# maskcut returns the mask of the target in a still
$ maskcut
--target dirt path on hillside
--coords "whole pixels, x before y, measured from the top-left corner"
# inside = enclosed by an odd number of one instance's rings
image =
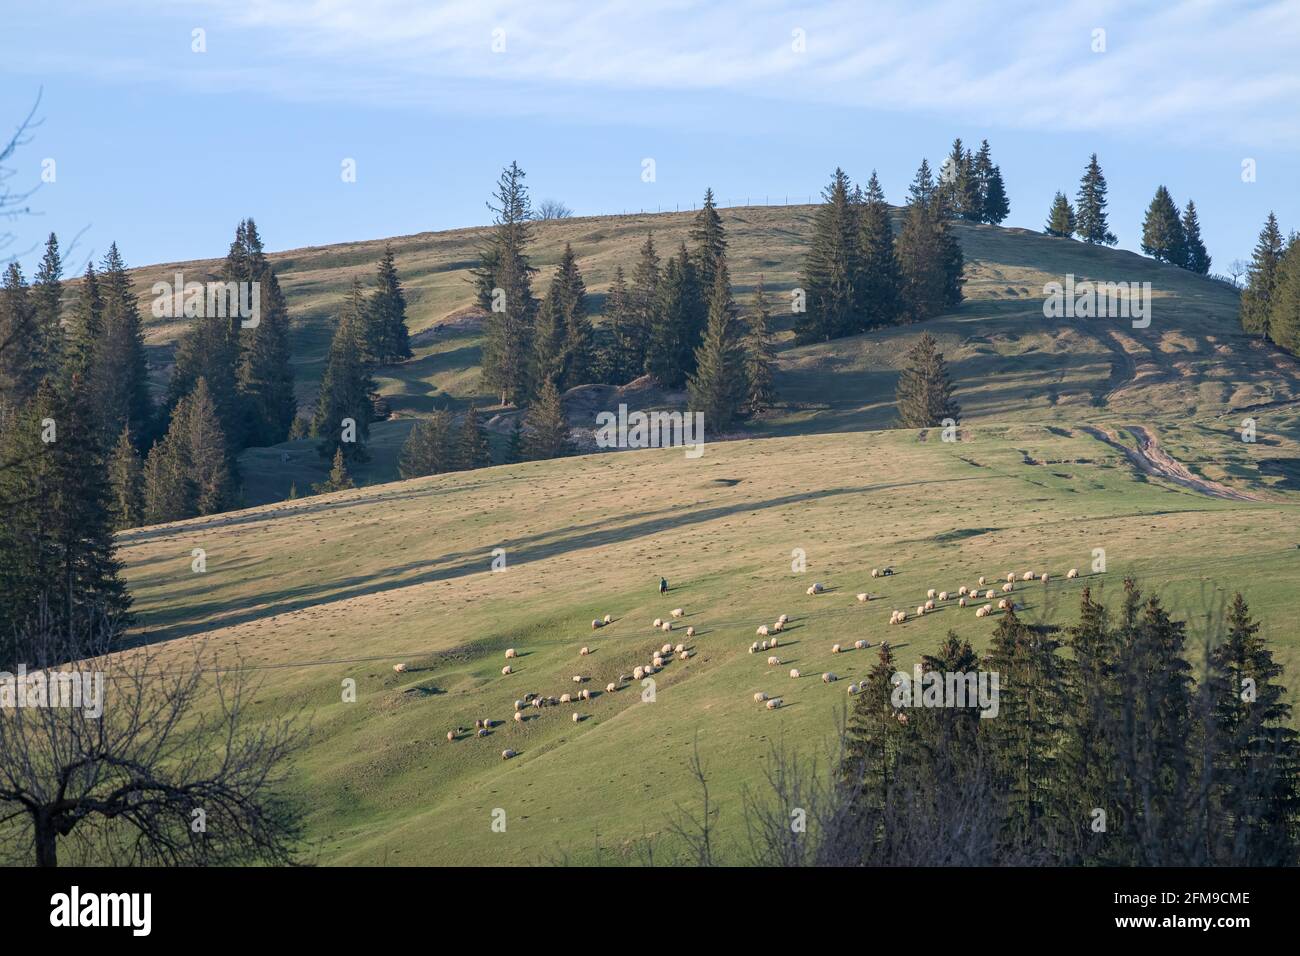
[[[1235,490],[1219,483],[1194,475],[1183,465],[1162,449],[1155,434],[1145,426],[1129,425],[1124,427],[1138,440],[1139,446],[1136,450],[1124,445],[1111,429],[1092,426],[1082,426],[1082,430],[1110,446],[1120,451],[1143,473],[1164,479],[1185,488],[1210,497],[1234,500],[1253,501],[1264,500],[1261,496]]]

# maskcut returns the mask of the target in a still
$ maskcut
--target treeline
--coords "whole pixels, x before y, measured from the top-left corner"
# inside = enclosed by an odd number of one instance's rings
[[[1246,286],[1241,295],[1240,320],[1244,331],[1261,335],[1295,355],[1300,355],[1300,237],[1294,232],[1284,241],[1275,215],[1270,212],[1258,238],[1246,276]]]
[[[1189,199],[1181,214],[1166,186],[1160,185],[1144,217],[1141,248],[1146,255],[1202,275],[1209,274],[1211,261],[1202,238],[1198,214],[1194,202]],[[1086,243],[1113,246],[1119,240],[1109,229],[1107,207],[1108,184],[1094,152],[1082,177],[1075,204],[1071,204],[1064,192],[1056,192],[1044,229],[1044,234],[1064,238],[1078,238]]]
[[[503,171],[489,205],[495,223],[480,252],[480,262],[473,275],[477,301],[486,314],[482,381],[504,404],[528,408],[511,442],[511,454],[527,458],[550,457],[571,451],[559,395],[565,390],[587,383],[624,384],[648,372],[665,388],[689,390],[691,409],[705,412],[707,429],[717,431],[764,409],[771,401],[771,363],[770,314],[760,278],[754,306],[743,318],[734,302],[727,260],[727,237],[710,189],[685,241],[665,262],[649,232],[629,273],[619,265],[606,301],[603,327],[598,332],[591,323],[586,285],[572,248],[567,245],[542,298],[534,294],[531,255],[533,215],[523,172],[514,162]],[[448,434],[448,426],[411,437],[427,446],[430,434]],[[438,459],[452,461],[456,454],[447,449]]]

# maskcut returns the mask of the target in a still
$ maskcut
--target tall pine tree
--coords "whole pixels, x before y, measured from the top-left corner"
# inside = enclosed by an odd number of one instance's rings
[[[924,332],[906,355],[906,364],[900,375],[896,391],[896,405],[900,426],[907,428],[926,428],[942,426],[944,419],[960,420],[960,407],[953,397],[953,389],[944,358],[938,347],[937,340],[928,332]]]
[[[1144,220],[1141,246],[1143,253],[1160,261],[1182,266],[1187,262],[1186,240],[1178,209],[1166,187],[1160,185],[1149,206]]]
[[[1107,184],[1097,159],[1097,155],[1093,153],[1081,181],[1075,207],[1077,231],[1080,239],[1089,244],[1115,245],[1118,241],[1116,236],[1108,230],[1107,203]]]
[[[1046,235],[1064,238],[1072,238],[1077,229],[1077,224],[1074,210],[1064,193],[1058,191],[1055,195],[1044,230]]]
[[[391,243],[388,243],[377,269],[376,286],[369,303],[368,344],[372,359],[376,364],[383,365],[403,361],[412,357],[409,341],[405,297],[395,263],[395,256]]]
[[[1241,294],[1240,321],[1243,330],[1268,336],[1272,301],[1278,278],[1278,268],[1284,249],[1283,238],[1274,213],[1270,212],[1258,238],[1246,276],[1246,287]]]
[[[487,313],[482,363],[484,384],[498,394],[502,404],[522,404],[533,392],[533,331],[537,308],[531,285],[533,269],[529,263],[527,251],[532,238],[530,226],[532,214],[523,170],[513,161],[501,174],[493,198],[487,205],[494,215],[494,227],[480,253],[480,264],[474,275],[480,305]]]
[[[744,364],[743,377],[746,387],[743,408],[746,415],[760,414],[771,406],[775,397],[775,389],[773,384],[774,352],[770,331],[770,310],[764,284],[764,277],[760,274],[755,294],[754,304],[748,315],[744,333]]]
[[[350,293],[340,312],[323,375],[312,425],[312,435],[320,439],[318,449],[323,458],[332,459],[336,449],[341,449],[348,460],[366,460],[365,443],[368,439],[372,408],[370,396],[374,389],[366,359],[365,333],[366,303],[359,279],[354,278]]]
[[[716,264],[708,311],[708,321],[703,339],[695,353],[695,371],[688,381],[689,410],[703,413],[706,430],[715,434],[725,431],[741,414],[746,400],[745,353],[735,315],[726,263],[722,260]]]
[[[794,324],[796,341],[802,343],[825,341],[858,331],[860,323],[854,283],[861,275],[858,203],[854,203],[850,180],[842,169],[837,168],[823,194],[823,202],[815,215],[812,239],[804,262],[801,283],[804,294],[804,312],[797,317]]]

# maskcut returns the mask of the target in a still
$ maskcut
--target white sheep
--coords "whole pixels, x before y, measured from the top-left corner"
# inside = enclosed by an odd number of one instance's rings
[[[501,756],[503,760],[510,759],[516,756],[516,752],[511,749],[506,749],[502,751]]]
[[[772,710],[778,709],[782,704],[781,698],[774,698],[767,701],[765,705],[767,709]]]
[[[1008,582],[1002,585],[1001,589],[1003,593],[1010,593],[1014,591],[1014,583]]]
[[[613,693],[617,690],[617,684],[612,682],[607,684],[605,689],[607,693]]]
[[[603,624],[607,625],[612,623],[612,618],[610,614],[606,614],[603,618]]]
[[[681,653],[685,648],[684,644],[679,643],[672,648],[674,653]]]
[[[873,568],[871,571],[871,577],[876,579],[879,575],[879,569]]]
[[[958,593],[959,596],[965,596],[968,592],[968,588],[965,586],[960,586]]]
[[[510,665],[507,665],[502,668],[501,673],[503,676],[512,674],[512,669]]]
[[[759,642],[754,642],[750,645],[749,652],[750,654],[756,653],[759,649]]]
[[[446,735],[446,739],[450,742],[454,741],[456,736],[455,731],[449,731]]]
[[[855,695],[859,693],[860,689],[859,685],[856,683],[850,683],[848,688],[848,692],[850,696]]]
[[[789,618],[787,614],[782,614],[778,617],[777,622],[783,625],[789,623]]]
[[[769,645],[768,641],[764,640],[759,646],[759,650],[765,651],[769,649]]]
[[[996,596],[994,591],[992,589],[988,589],[984,596],[986,600],[991,600]]]
[[[1047,583],[1049,579],[1049,574],[1045,572],[1040,575],[1040,581],[1043,583]]]
[[[978,585],[982,587],[986,585],[986,576],[980,576],[978,580]]]
[[[932,599],[928,599],[924,606],[927,611],[931,611],[935,609],[936,605],[935,601]]]
[[[859,640],[855,641],[854,648],[860,650],[867,649],[869,646],[869,642],[865,640]]]
[[[1026,571],[1022,576],[1022,580],[1026,582],[1034,580],[1035,574],[1031,571]]]
[[[684,609],[679,607],[674,609],[670,612],[673,619],[680,618],[684,615]]]
[[[572,715],[572,720],[575,724],[582,720],[582,716],[579,713],[575,712]]]
[[[652,626],[656,629],[662,628],[663,621],[661,618],[655,618]]]
[[[756,634],[761,637],[765,637],[769,634],[769,629],[767,625],[760,625],[756,630]]]
[[[760,691],[755,693],[753,698],[755,702],[761,703],[767,700],[767,695],[763,692]]]
[[[925,605],[919,605],[916,609],[917,616],[923,616],[926,610]]]
[[[574,675],[571,680],[575,683],[580,684],[584,681],[584,677],[580,675]]]
[[[664,664],[664,658],[658,655],[657,655],[652,659],[651,666],[658,668],[662,668]]]
[[[395,673],[401,673],[406,671],[407,665],[404,663],[401,663],[393,665],[393,669]]]
[[[986,607],[982,606],[977,608],[975,617],[979,618],[986,617],[987,611]]]
[[[1016,580],[1016,576],[1014,572],[1009,572],[1006,577],[1007,582],[1013,582]]]
[[[963,608],[967,606],[967,598],[963,596],[959,598],[958,603],[959,607]]]
[[[833,654],[837,654],[841,653],[841,645],[837,643],[832,645],[831,652]]]
[[[775,656],[769,656],[766,663],[770,666],[779,666],[780,662],[779,658]]]
[[[929,588],[926,596],[928,600],[932,600],[936,598],[937,594],[937,590],[933,588]]]
[[[779,641],[776,637],[772,637],[769,643],[769,648],[775,648],[779,645]]]
[[[688,650],[681,650],[678,655],[681,660],[685,660],[689,659],[690,653]]]
[[[583,689],[579,694],[579,699],[584,700],[591,700],[591,691],[588,689]]]
[[[794,679],[798,679],[800,676],[800,671],[796,668],[792,668],[789,673],[789,676]]]
[[[516,699],[514,702],[514,710],[519,711],[523,709],[526,704],[524,700],[520,699]]]
[[[580,649],[580,656],[588,656],[590,653],[590,647],[585,646]]]
[[[515,712],[514,719],[516,723],[522,723],[525,718],[524,714],[521,712]]]
[[[1009,603],[1007,599],[1004,598],[999,600],[998,605],[998,610],[1005,610],[1009,607]]]
[[[833,672],[827,672],[822,675],[822,682],[828,684],[839,679]]]
[[[546,702],[545,698],[537,697],[532,702],[532,706],[536,709],[540,709],[545,706]]]
[[[945,591],[940,591],[938,595],[938,601],[943,602],[949,600],[949,592]]]
[[[638,666],[633,669],[633,679],[639,681],[645,676],[643,667]]]
[[[864,603],[869,600],[869,595],[865,592],[856,594],[857,601]]]
[[[515,648],[508,648],[505,652],[505,659],[513,659],[517,658],[517,652]]]
[[[1079,573],[1077,568],[1071,568],[1067,573],[1067,579],[1073,579],[1078,577]]]
[[[560,695],[559,702],[562,704],[567,704],[572,702],[572,695],[568,693],[563,693],[565,694]]]
[[[691,638],[695,637],[695,628],[692,626],[688,626],[685,633],[686,637]]]
[[[663,655],[671,654],[673,650],[673,645],[670,643],[666,643],[660,648],[659,653]]]
[[[785,626],[782,622],[778,621],[772,625],[771,631],[775,632],[783,632]]]
[[[671,621],[664,621],[661,628],[665,632],[671,632],[672,628],[672,624]]]
[[[657,667],[653,665],[647,665],[644,669],[645,675],[648,676],[652,675],[657,672]]]

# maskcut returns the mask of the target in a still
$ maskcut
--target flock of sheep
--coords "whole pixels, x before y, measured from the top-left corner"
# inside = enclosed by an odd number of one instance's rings
[[[961,608],[977,605],[974,616],[981,618],[992,615],[997,594],[982,575],[974,586],[961,586],[955,591],[928,589],[925,602],[916,607],[915,616],[920,617],[953,600]],[[664,668],[673,658],[688,660],[694,652],[684,644],[667,642],[652,653],[650,661],[608,683],[604,692],[613,694],[631,681],[640,681]],[[550,696],[530,692],[514,701],[514,721],[521,725],[527,721],[526,710],[576,704],[593,699],[590,689],[582,688],[576,692]],[[760,625],[755,632],[760,639],[750,644],[750,654],[773,651],[781,647],[779,636],[791,621],[788,615],[782,614],[770,625]],[[1014,594],[1016,582],[1049,581],[1049,574],[1026,571],[1020,574],[1009,572],[999,588],[1002,594]],[[659,633],[674,632],[674,623],[685,616],[684,608],[671,610],[669,619],[655,618],[651,626]],[[783,698],[760,691],[752,699],[773,711],[783,706]],[[490,719],[475,720],[474,736],[486,737],[497,723]],[[895,609],[891,613],[889,624],[899,624],[908,620],[908,611]],[[1001,597],[996,606],[998,610],[1019,610],[1013,598]],[[609,614],[591,621],[592,630],[598,630],[613,623]],[[450,743],[469,733],[467,728],[458,727],[445,734]],[[816,581],[805,591],[810,597],[827,593],[824,585]],[[769,654],[766,659],[768,667],[781,667],[782,661],[778,654]],[[872,569],[871,578],[893,575],[893,568]],[[823,683],[830,684],[840,680],[835,673],[828,671],[821,675]],[[872,646],[868,640],[854,641],[853,650],[865,650]],[[572,677],[573,683],[580,685],[590,681],[590,677],[578,674]],[[856,595],[858,603],[867,603],[873,600],[870,594],[863,592]],[[518,659],[517,649],[510,648],[505,651],[506,661]],[[863,685],[849,683],[848,695],[858,695]],[[836,642],[831,648],[831,654],[842,654],[848,649]],[[587,719],[579,711],[572,711],[571,718],[575,724]],[[695,626],[687,626],[683,633],[687,639],[695,637]],[[502,759],[510,759],[518,754],[508,747],[501,754]],[[507,664],[501,668],[502,677],[513,674],[512,665]],[[1079,571],[1073,567],[1066,574],[1067,579],[1078,578]],[[789,671],[790,678],[799,679],[802,675],[797,667]],[[584,645],[579,652],[580,657],[590,656],[591,648]],[[405,663],[393,667],[398,674],[406,670]]]

